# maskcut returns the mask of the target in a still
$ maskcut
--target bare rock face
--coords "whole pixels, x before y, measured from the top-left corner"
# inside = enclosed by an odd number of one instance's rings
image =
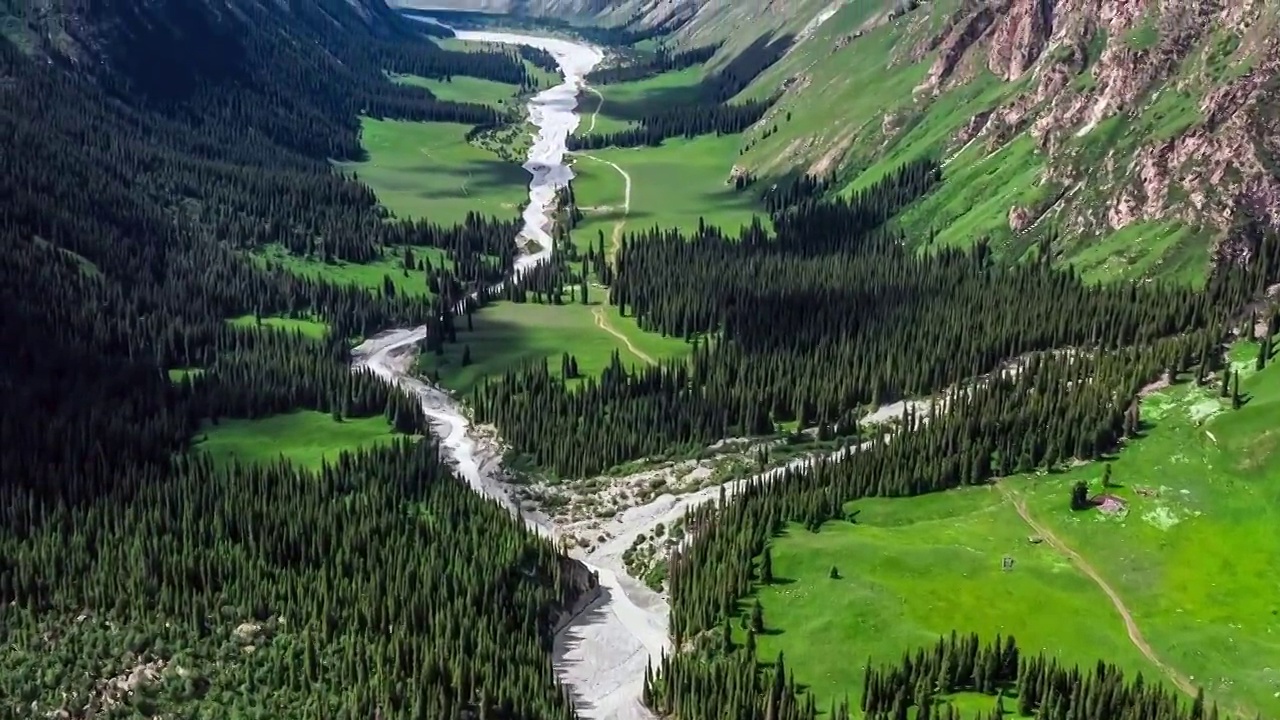
[[[1115,230],[1142,221],[1176,218],[1191,223],[1227,228],[1242,207],[1274,228],[1280,224],[1280,16],[1262,0],[1229,3],[1213,0],[968,0],[933,33],[912,47],[913,58],[935,57],[917,92],[935,95],[965,82],[964,71],[977,57],[1004,82],[1031,76],[1025,90],[973,115],[950,139],[952,152],[979,138],[991,152],[1026,132],[1047,159],[1043,180],[1084,187],[1105,199],[1103,206],[1063,203],[1064,226],[1079,232]],[[1101,159],[1079,160],[1079,149],[1099,125],[1118,117],[1128,117],[1145,136],[1108,150]],[[1163,92],[1198,98],[1198,116],[1183,120],[1184,127],[1152,129],[1173,110],[1150,111]],[[1035,223],[1026,208],[1012,207],[1008,219],[1010,230],[1019,233]],[[1210,57],[1225,31],[1240,40],[1226,51],[1228,57]],[[1238,68],[1224,76],[1220,70],[1225,61]]]
[[[1050,37],[1055,12],[1056,0],[1014,0],[1003,18],[994,27],[991,34],[991,49],[988,55],[988,66],[993,73],[1005,80],[1011,80],[1020,76],[1034,65],[1045,48]]]
[[[960,17],[950,24],[939,36],[940,40],[937,44],[938,54],[923,83],[916,90],[920,92],[936,92],[951,75],[969,51],[985,37],[991,28],[1008,8],[1008,2],[1003,3],[983,3],[974,8],[963,8],[957,13]]]
[[[1031,226],[1033,222],[1029,211],[1024,208],[1018,206],[1014,206],[1009,209],[1008,221],[1010,229],[1016,233],[1022,232]]]

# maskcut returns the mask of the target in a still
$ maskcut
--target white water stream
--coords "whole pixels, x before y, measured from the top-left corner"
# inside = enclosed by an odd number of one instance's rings
[[[615,720],[646,720],[653,717],[640,702],[644,670],[651,657],[654,663],[667,647],[667,605],[657,594],[628,578],[622,566],[619,552],[587,566],[599,575],[600,595],[557,635],[553,660],[561,681],[572,691],[579,717]],[[598,48],[564,40],[508,33],[456,30],[458,39],[533,46],[553,54],[565,81],[534,96],[528,103],[529,118],[538,129],[525,166],[531,175],[529,203],[523,214],[525,224],[519,239],[523,248],[531,242],[537,249],[522,254],[515,263],[515,276],[548,258],[552,250],[550,209],[557,189],[565,187],[574,175],[565,162],[567,137],[578,127],[577,100],[586,74],[604,58]],[[501,450],[494,442],[475,433],[459,403],[447,393],[408,374],[416,344],[426,336],[425,326],[414,329],[395,329],[374,336],[353,350],[355,368],[364,368],[418,396],[443,448],[459,473],[479,493],[498,500],[524,519],[530,528],[554,540],[554,525],[541,513],[522,512],[511,499],[511,488],[502,481]]]
[[[610,538],[591,553],[589,563],[577,547],[569,551],[599,576],[600,594],[556,636],[553,660],[560,681],[572,691],[579,717],[600,720],[652,720],[653,716],[640,702],[645,667],[670,650],[668,635],[668,605],[662,597],[628,575],[621,557],[640,534],[651,535],[659,523],[670,526],[694,507],[717,498],[722,489],[714,487],[681,496],[663,495],[640,507],[629,508],[603,522],[599,530]],[[417,343],[425,337],[426,327],[385,331],[353,349],[354,368],[364,368],[418,396],[443,449],[457,471],[477,492],[501,502],[537,533],[556,541],[556,525],[542,513],[522,510],[512,499],[514,488],[503,481],[502,452],[495,439],[475,431],[461,406],[450,394],[408,374]],[[566,82],[539,94],[529,101],[529,115],[538,130],[526,167],[532,176],[522,238],[537,243],[538,250],[523,255],[514,266],[517,275],[551,255],[549,208],[557,188],[566,185],[574,174],[564,163],[567,137],[579,125],[575,107],[585,74],[603,58],[598,49],[569,41],[506,33],[455,31],[460,39],[528,45],[545,49],[556,58]],[[753,478],[768,481],[814,460],[804,456]],[[903,403],[887,406],[867,419],[901,415]],[[727,497],[751,480],[723,485]],[[833,459],[858,448],[852,447],[832,454]]]

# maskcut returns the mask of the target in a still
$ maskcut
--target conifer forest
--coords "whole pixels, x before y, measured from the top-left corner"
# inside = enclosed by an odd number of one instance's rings
[[[571,624],[659,612],[660,645],[634,644],[636,698],[616,717],[682,720],[1253,720],[1264,716],[1103,655],[1069,663],[1052,649],[959,626],[875,659],[841,646],[823,649],[829,664],[861,669],[845,697],[820,696],[787,655],[761,649],[781,631],[760,591],[783,586],[772,559],[780,537],[860,526],[858,501],[933,497],[1106,460],[1105,488],[1113,488],[1110,460],[1153,428],[1143,400],[1155,386],[1194,385],[1240,411],[1254,400],[1241,380],[1265,370],[1279,326],[1280,238],[1262,214],[1242,209],[1200,285],[1153,280],[1089,281],[1057,255],[1060,227],[1012,260],[983,238],[957,246],[899,221],[955,172],[938,157],[909,157],[853,191],[838,173],[721,180],[717,191],[759,212],[741,228],[706,220],[668,228],[632,208],[632,175],[605,225],[581,173],[554,195],[550,256],[528,268],[523,204],[500,216],[475,210],[454,224],[391,208],[368,175],[367,121],[460,125],[461,147],[493,128],[524,128],[507,103],[527,103],[565,59],[535,45],[472,43],[377,0],[210,0],[92,3],[51,0],[39,14],[0,0],[0,42],[0,619],[0,718],[75,718],[583,720],[602,717],[595,701],[630,688],[594,689],[565,664],[598,646],[565,635]],[[603,89],[709,67],[682,101],[614,107],[628,128],[568,135],[561,150],[660,152],[665,141],[740,135],[776,112],[782,91],[742,95],[799,42],[795,33],[677,44],[687,13],[651,18],[638,9],[624,22],[584,24],[547,16],[431,12],[452,27],[554,35],[610,49],[610,61],[584,74]],[[266,463],[206,452],[201,443],[223,429],[296,414],[339,427],[371,421],[379,443],[327,452],[313,467],[280,455]],[[613,473],[711,457],[732,439],[757,454],[739,475],[707,471],[700,505],[646,475],[642,501],[666,502],[640,537],[607,536],[598,524],[632,512],[604,489]],[[475,376],[454,399],[437,373],[398,385],[358,348],[410,328],[412,353]],[[586,321],[553,326],[556,353],[500,363],[480,345],[520,354],[497,320],[533,310]],[[605,568],[605,546],[664,538],[665,554],[642,574]],[[592,518],[572,533],[543,494],[587,481]],[[502,103],[460,100],[432,84],[506,88]],[[1096,504],[1084,482],[1061,493],[1061,507],[1082,515]],[[799,463],[769,457],[793,440],[821,452]],[[860,581],[851,560],[821,571],[831,583]],[[617,348],[607,355],[575,336],[593,326]],[[1257,360],[1232,361],[1231,343],[1258,340]],[[347,266],[370,270],[370,286],[334,279]],[[902,405],[884,424],[866,423],[869,408]],[[465,409],[452,427],[433,392]],[[627,3],[590,0],[581,11],[594,16]],[[643,584],[648,604],[621,597]],[[496,477],[515,501],[490,495]]]

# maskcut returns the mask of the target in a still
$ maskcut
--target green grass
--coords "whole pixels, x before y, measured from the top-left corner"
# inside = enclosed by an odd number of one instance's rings
[[[630,211],[626,218],[626,232],[633,232],[657,226],[696,229],[701,216],[707,223],[733,231],[749,223],[754,215],[764,215],[755,200],[759,188],[738,192],[727,181],[737,153],[739,138],[735,136],[705,136],[692,139],[668,139],[659,147],[596,150],[586,154],[618,165],[633,178]],[[575,160],[574,171],[580,177],[573,182],[579,207],[591,208],[608,207],[606,211],[590,213],[572,234],[576,243],[595,242],[599,232],[605,232],[606,244],[610,243],[614,223],[621,218],[624,185],[618,172],[611,167],[587,158]]]
[[[618,338],[597,326],[592,312],[602,308],[612,326],[631,340],[640,350],[656,360],[683,355],[691,351],[692,347],[681,340],[644,333],[628,318],[622,318],[614,308],[603,306],[603,291],[592,287],[588,295],[589,306],[566,298],[566,305],[495,303],[474,314],[474,330],[468,332],[464,320],[460,320],[457,343],[447,345],[443,357],[423,353],[419,360],[419,369],[426,374],[438,372],[443,385],[464,395],[486,378],[498,378],[507,370],[544,358],[553,372],[559,374],[561,354],[567,352],[576,358],[581,376],[598,376],[609,363],[613,352],[617,351],[624,366],[634,367],[644,364]],[[470,348],[471,364],[464,367],[461,362],[465,346]]]
[[[522,201],[526,199],[529,176],[519,163],[505,161],[492,152],[466,141],[469,126],[455,123],[423,123],[363,118],[362,123],[362,143],[369,156],[367,161],[338,164],[344,171],[353,171],[374,190],[381,203],[400,218],[423,218],[445,225],[461,222],[470,211],[509,219],[516,216]]]
[[[425,78],[409,75],[395,75],[391,78],[398,83],[425,88],[440,100],[456,102],[478,103],[500,108],[520,109],[522,105],[516,99],[520,91],[519,86],[485,79],[463,76],[456,76],[447,81]]]
[[[1113,479],[1125,487],[1110,491],[1130,503],[1126,518],[1107,522],[1101,515],[1070,513],[1066,501],[1071,484],[1084,479],[1099,488],[1100,468],[1096,465],[1081,467],[1062,474],[1017,481],[1036,517],[1088,559],[1125,600],[1148,640],[1163,660],[1206,685],[1206,693],[1226,709],[1241,709],[1247,717],[1280,715],[1280,592],[1274,567],[1280,548],[1280,444],[1280,365],[1243,378],[1240,388],[1249,401],[1237,412],[1212,389],[1182,384],[1147,398],[1142,405],[1143,422],[1150,426],[1145,437],[1123,450],[1113,462]],[[1233,353],[1235,368],[1251,374],[1257,346],[1244,342]],[[1157,491],[1158,496],[1140,495],[1139,487]]]
[[[887,67],[889,58],[895,57],[895,48],[908,47],[916,41],[907,23],[887,23],[870,30],[835,52],[836,41],[852,34],[883,7],[871,2],[847,3],[807,41],[759,77],[741,96],[758,98],[768,96],[790,77],[804,75],[806,85],[802,91],[788,93],[777,105],[776,123],[748,134],[744,164],[762,175],[783,174],[796,164],[807,165],[829,150],[843,148],[843,167],[853,174],[874,164],[884,150],[881,128],[886,112],[916,112],[911,92],[924,78],[931,60]],[[776,124],[778,131],[765,138],[762,133]],[[791,121],[785,120],[787,112],[791,112]]]
[[[1101,493],[1102,464],[1080,465],[1066,472],[1009,478],[1002,485],[1026,498],[1030,514],[1083,556],[1119,594],[1159,659],[1206,686],[1206,694],[1226,712],[1274,717],[1280,710],[1280,583],[1272,568],[1280,553],[1280,405],[1280,364],[1253,374],[1257,345],[1243,342],[1231,351],[1232,366],[1241,372],[1245,407],[1234,411],[1213,389],[1182,383],[1143,400],[1144,437],[1127,445],[1112,462],[1115,493],[1130,504],[1122,518],[1069,510],[1069,490],[1080,479]],[[1152,680],[1165,676],[1131,645],[1119,615],[1101,589],[1047,543],[1031,543],[1031,531],[998,488],[975,488],[906,499],[868,499],[849,504],[860,511],[856,524],[832,521],[815,534],[794,526],[772,544],[774,575],[782,581],[758,589],[769,633],[758,639],[760,658],[771,659],[783,650],[798,682],[810,685],[822,703],[860,693],[864,658],[885,663],[949,630],[1014,634],[1023,650],[1053,654],[1067,662],[1091,664],[1101,657]],[[1000,560],[1007,555],[1016,561],[1012,571],[1001,571]],[[834,564],[843,576],[835,581],[827,575]],[[990,699],[969,699],[990,710]]]
[[[97,278],[101,276],[101,271],[93,262],[81,255],[70,250],[55,245],[42,238],[37,237],[33,239],[37,246],[43,248],[52,248],[74,262],[85,276]]]
[[[938,228],[935,243],[945,246],[968,246],[984,236],[989,237],[997,248],[1007,245],[1013,235],[1008,219],[1010,206],[1034,207],[1043,200],[1042,193],[1048,189],[1037,184],[1046,161],[1029,136],[1021,136],[988,156],[982,143],[971,145],[944,170],[944,181],[938,188],[900,215],[901,224],[921,236],[931,227]]]
[[[1158,43],[1160,39],[1159,31],[1154,13],[1148,12],[1143,17],[1139,23],[1125,37],[1126,44],[1135,51],[1144,51],[1153,49]]]
[[[617,132],[634,126],[639,119],[657,110],[696,102],[700,96],[699,83],[704,72],[703,66],[697,66],[678,71],[664,73],[639,81],[591,86],[605,99],[602,105],[599,95],[589,92],[581,93],[578,110],[582,115],[582,120],[575,133],[579,135]]]
[[[322,339],[328,330],[328,325],[322,322],[311,319],[274,316],[264,316],[259,321],[254,315],[249,314],[228,320],[231,325],[245,328],[263,327],[286,332],[300,333],[304,336],[313,339]]]
[[[342,451],[374,446],[388,442],[397,435],[382,415],[366,418],[349,418],[337,423],[329,414],[310,411],[302,411],[254,420],[223,420],[216,424],[206,423],[201,434],[193,444],[193,450],[208,453],[218,462],[267,463],[281,458],[307,468],[319,468],[324,461],[334,462]]]
[[[201,375],[206,371],[202,368],[171,368],[166,371],[170,381],[176,384],[181,382],[186,379],[191,378],[193,379]]]
[[[759,657],[772,660],[782,650],[798,682],[809,685],[822,706],[847,696],[855,703],[860,696],[865,660],[878,664],[896,661],[904,651],[931,644],[950,631],[976,632],[985,639],[1013,634],[1025,651],[1045,652],[1071,663],[1092,663],[1102,656],[1151,677],[1155,671],[1128,642],[1122,622],[1100,590],[1045,544],[1032,544],[1016,511],[994,490],[977,489],[907,499],[865,500],[852,505],[861,511],[857,524],[830,522],[815,534],[793,525],[773,545],[774,575],[783,581],[758,590],[769,634],[758,638]],[[1007,573],[1000,568],[1004,556],[1014,557],[1015,567]],[[829,578],[830,567],[838,567],[841,579]],[[985,699],[985,711],[994,707],[994,699]]]
[[[402,251],[387,254],[382,260],[363,264],[340,261],[326,263],[321,260],[293,255],[278,247],[272,247],[253,254],[262,263],[273,263],[298,276],[316,278],[337,284],[359,286],[381,294],[388,277],[399,295],[428,296],[429,292],[422,270],[405,271]],[[452,264],[443,250],[427,247],[413,247],[412,251],[418,263],[428,258],[434,267],[441,267],[442,262],[452,268]]]
[[[1174,221],[1135,223],[1096,241],[1086,243],[1070,260],[1087,281],[1101,281],[1129,280],[1156,275],[1194,286],[1203,284],[1209,262],[1209,243],[1203,232]]]

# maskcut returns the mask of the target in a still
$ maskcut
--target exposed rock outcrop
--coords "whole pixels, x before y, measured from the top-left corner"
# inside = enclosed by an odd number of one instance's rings
[[[1006,82],[1031,76],[1024,90],[972,116],[951,138],[951,153],[981,138],[990,152],[1027,131],[1047,158],[1045,179],[1073,185],[1078,179],[1091,186],[1091,196],[1107,198],[1103,213],[1083,205],[1063,208],[1069,229],[1081,232],[1115,230],[1137,222],[1170,218],[1227,228],[1241,205],[1275,228],[1280,226],[1280,56],[1275,13],[1260,2],[1227,3],[1216,0],[971,0],[913,48],[914,58],[937,53],[917,92],[938,95],[968,81],[959,70],[980,57],[991,72]],[[1102,162],[1082,159],[1078,150],[1096,128],[1118,115],[1134,119],[1123,128],[1124,140],[1107,150]],[[1009,226],[1015,232],[1032,223],[1025,208],[1009,208]],[[1152,109],[1165,92],[1176,98],[1199,98],[1194,111],[1174,102]]]

